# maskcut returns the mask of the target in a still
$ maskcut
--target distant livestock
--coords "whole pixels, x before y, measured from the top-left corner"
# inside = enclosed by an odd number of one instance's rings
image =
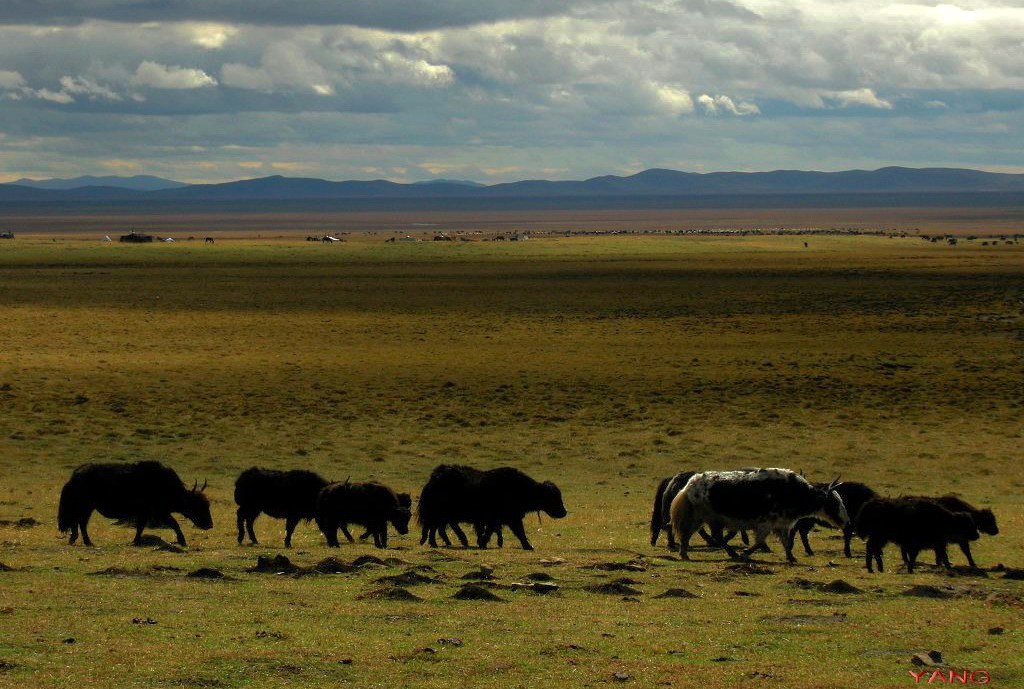
[[[463,465],[439,465],[432,473],[422,492],[417,517],[422,528],[421,543],[428,541],[433,548],[437,546],[435,535],[439,532],[446,544],[450,545],[444,530],[450,526],[459,538],[465,548],[469,543],[459,526],[460,522],[472,524],[476,532],[478,548],[486,548],[492,535],[497,535],[501,544],[501,528],[508,526],[526,551],[533,549],[526,535],[523,519],[528,512],[544,512],[556,520],[567,515],[559,488],[550,481],[538,482],[516,468],[505,467],[482,471]]]
[[[61,533],[70,532],[69,544],[75,544],[80,530],[84,545],[93,545],[86,528],[93,510],[110,519],[134,521],[136,528],[134,544],[140,544],[143,531],[147,525],[168,526],[174,530],[179,544],[185,546],[186,540],[178,523],[171,514],[175,512],[183,515],[197,527],[206,530],[211,529],[213,525],[208,499],[204,492],[206,485],[187,489],[174,470],[156,461],[143,461],[130,464],[108,463],[89,463],[77,467],[61,491],[58,512],[58,526]]]
[[[798,519],[812,516],[840,528],[848,522],[847,512],[840,497],[833,489],[835,482],[823,488],[815,487],[800,475],[788,469],[769,468],[750,471],[711,471],[695,474],[673,500],[670,511],[672,525],[679,543],[679,552],[682,559],[687,560],[689,540],[702,524],[707,524],[715,535],[724,529],[735,530],[749,529],[755,531],[755,542],[739,555],[726,541],[721,544],[732,559],[746,559],[754,550],[763,546],[769,533],[775,533],[783,545],[788,562],[796,562],[792,552],[789,530]]]
[[[852,557],[851,541],[855,533],[855,520],[862,506],[867,502],[877,496],[874,490],[862,483],[849,481],[836,484],[833,489],[841,497],[849,518],[848,523],[842,528],[844,541],[844,553],[847,558]],[[810,556],[814,554],[808,539],[809,532],[816,526],[824,523],[812,517],[807,517],[799,520],[792,528],[790,532],[790,540],[795,539],[796,534],[799,533],[806,554]],[[820,483],[814,483],[816,487],[825,488],[828,484]]]
[[[290,547],[293,533],[300,520],[310,521],[315,517],[317,500],[321,490],[329,484],[327,480],[312,471],[304,470],[291,470],[285,471],[252,467],[241,473],[235,482],[234,497],[237,506],[237,538],[239,545],[243,542],[246,531],[252,544],[258,543],[254,530],[254,522],[262,512],[271,517],[286,520],[285,546]]]
[[[949,566],[946,550],[947,543],[977,540],[979,535],[971,514],[961,511],[953,512],[931,499],[910,497],[894,498],[875,498],[867,502],[861,509],[856,521],[856,534],[866,541],[865,565],[868,571],[873,573],[872,562],[876,564],[880,573],[884,570],[882,556],[885,545],[892,542],[900,546],[902,557],[909,573],[913,571],[918,553],[922,550],[935,549],[937,562]]]
[[[406,535],[409,530],[408,526],[411,516],[411,497],[407,494],[397,494],[391,488],[375,482],[361,483],[346,483],[333,483],[323,488],[317,499],[315,519],[330,547],[339,547],[337,532],[339,527],[349,542],[355,541],[347,528],[347,524],[357,524],[366,528],[373,537],[375,546],[379,548],[387,548],[387,526],[389,521],[400,535]]]
[[[955,495],[948,494],[943,496],[934,498],[921,498],[930,500],[952,512],[964,512],[970,514],[979,533],[990,535],[998,535],[999,531],[994,514],[991,509],[978,509]],[[959,545],[971,568],[976,570],[977,566],[972,556],[968,539],[964,540],[949,540]],[[939,558],[939,551],[936,551],[936,565],[943,565],[950,566],[948,558],[942,563]]]

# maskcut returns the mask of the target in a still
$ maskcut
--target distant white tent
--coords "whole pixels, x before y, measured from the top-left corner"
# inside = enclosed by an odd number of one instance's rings
[[[166,243],[169,242],[175,242],[174,238],[170,237],[166,237],[166,238],[161,239],[161,241]]]
[[[105,242],[110,242],[113,240],[108,236],[110,235],[104,235],[103,240]]]

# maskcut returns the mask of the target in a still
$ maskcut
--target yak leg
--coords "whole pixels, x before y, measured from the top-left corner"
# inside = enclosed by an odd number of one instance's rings
[[[947,549],[946,543],[941,543],[936,545],[934,549],[936,566],[941,566],[947,568],[952,568],[952,565],[949,559]]]
[[[807,524],[798,521],[789,532],[790,548],[795,541],[795,536],[799,533],[806,555],[811,556],[814,554],[808,540],[808,536],[811,526]]]
[[[143,513],[137,516],[136,525],[136,533],[133,542],[135,546],[141,545],[143,531],[149,520],[149,516]]]
[[[958,543],[963,553],[967,559],[969,566],[973,569],[977,569],[977,566],[972,556],[969,541],[963,540],[965,541],[959,541]]]
[[[347,539],[349,543],[353,543],[354,539],[350,532],[349,532],[347,528],[347,524],[343,524],[345,523],[339,525],[342,532]]]
[[[450,522],[449,525],[464,548],[469,547],[468,539],[466,535],[457,522]]]
[[[186,546],[186,540],[178,522],[171,514],[168,514],[161,520],[175,532],[177,543],[182,546]]]
[[[770,528],[764,525],[759,525],[755,531],[755,542],[744,549],[740,555],[741,559],[748,560],[753,552],[765,545],[765,541],[771,530]]]
[[[792,563],[798,562],[792,552],[793,540],[788,529],[785,526],[775,529],[775,533],[782,544],[786,555],[787,562]],[[804,544],[810,554],[810,549],[805,540],[804,540]]]
[[[246,526],[249,537],[252,544],[258,544],[258,541],[254,531],[254,525],[255,519],[259,516],[257,512],[256,514],[248,513],[246,520]]]
[[[851,545],[851,541],[854,534],[854,527],[849,524],[843,528],[844,548],[844,555],[848,558],[852,558]]]
[[[385,550],[388,546],[388,538],[387,521],[379,529],[379,547]]]
[[[87,526],[92,512],[87,512],[79,519],[78,526],[82,537],[82,541],[85,546],[92,546],[92,542],[87,530]]]
[[[423,526],[421,529],[421,533],[420,544],[421,546],[427,543],[428,539],[431,534],[427,527]],[[431,543],[431,547],[436,547],[436,543]]]
[[[237,540],[238,544],[242,544],[244,539],[245,531],[245,526],[246,520],[241,507],[239,507],[236,513],[237,535]]]
[[[291,548],[291,541],[293,533],[299,521],[299,518],[293,517],[288,517],[286,520],[286,534],[284,543],[286,547]]]
[[[882,555],[885,544],[884,540],[872,536],[868,538],[866,545],[866,556],[865,554],[866,567],[869,573],[873,572],[872,565],[872,559],[876,563],[879,572],[884,572]]]
[[[908,548],[906,554],[906,562],[908,573],[913,573],[916,561],[919,551],[917,548]]]
[[[519,540],[524,550],[533,550],[533,546],[529,543],[522,519],[518,519],[509,522],[508,526],[513,533]]]
[[[79,526],[76,520],[72,525],[70,530],[69,545],[73,545],[77,541],[79,533]]]

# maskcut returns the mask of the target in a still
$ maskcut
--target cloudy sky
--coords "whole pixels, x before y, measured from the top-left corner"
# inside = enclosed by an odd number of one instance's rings
[[[887,165],[958,166],[1024,172],[1024,0],[439,0],[0,0],[0,180],[83,174],[154,174],[186,181],[216,181],[278,174],[336,179],[384,177],[402,182],[443,176],[491,182],[533,177],[575,178],[661,167],[698,171],[873,168]]]

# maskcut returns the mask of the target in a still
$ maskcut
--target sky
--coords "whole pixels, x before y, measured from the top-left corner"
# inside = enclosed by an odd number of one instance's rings
[[[471,179],[487,183],[529,178],[576,179],[662,167],[689,171],[876,168],[889,165],[968,167],[999,171],[1024,171],[1024,0],[510,0],[0,0],[0,178],[152,174],[189,182],[213,182],[278,174],[336,179]]]

